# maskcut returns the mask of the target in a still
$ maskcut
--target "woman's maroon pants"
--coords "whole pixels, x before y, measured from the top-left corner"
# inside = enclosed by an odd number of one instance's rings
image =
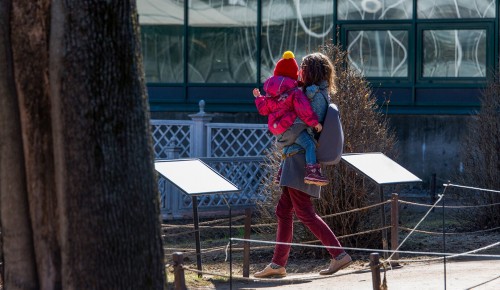
[[[293,235],[293,212],[297,217],[321,242],[325,246],[341,247],[340,243],[328,225],[318,216],[312,203],[311,198],[308,194],[290,187],[283,187],[281,196],[275,211],[278,221],[278,225],[276,239],[277,243],[291,243]],[[291,246],[290,245],[276,244],[273,257],[272,262],[283,267],[286,266]],[[333,258],[342,253],[344,249],[334,248],[327,249]]]

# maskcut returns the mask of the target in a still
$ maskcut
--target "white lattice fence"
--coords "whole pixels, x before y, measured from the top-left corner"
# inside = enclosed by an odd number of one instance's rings
[[[250,156],[262,156],[266,153],[264,151],[272,145],[273,137],[269,132],[266,124],[236,124],[210,123],[206,125],[208,130],[207,139],[208,144],[207,157],[227,157]]]
[[[179,156],[181,158],[188,158],[192,155],[190,151],[191,145],[191,136],[193,121],[185,120],[174,121],[170,120],[151,120],[153,142],[153,146],[155,153],[155,159],[163,159],[168,158],[167,153],[167,148],[175,142],[175,146],[181,149]]]

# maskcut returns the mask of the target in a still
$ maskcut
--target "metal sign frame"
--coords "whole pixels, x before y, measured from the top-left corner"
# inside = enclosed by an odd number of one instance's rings
[[[341,160],[356,171],[371,180],[378,185],[380,198],[380,202],[384,201],[383,185],[393,185],[407,183],[421,183],[422,180],[388,157],[380,152],[371,152],[369,153],[355,153],[343,154]],[[382,245],[384,250],[388,250],[388,245],[387,230],[385,229],[382,232]],[[380,215],[382,227],[385,228],[386,215],[385,216],[384,204],[381,207]],[[386,257],[387,252],[385,252],[383,257]]]
[[[194,158],[192,159],[181,159],[159,160],[155,161],[155,167],[156,171],[169,181],[181,191],[186,194],[192,197],[193,216],[193,220],[195,231],[196,246],[197,268],[200,272],[197,276],[201,277],[202,266],[201,255],[200,235],[199,228],[198,203],[197,197],[201,195],[235,193],[242,192],[239,188],[205,163],[199,159]],[[229,203],[224,197],[229,209],[229,227],[231,236],[231,208]]]

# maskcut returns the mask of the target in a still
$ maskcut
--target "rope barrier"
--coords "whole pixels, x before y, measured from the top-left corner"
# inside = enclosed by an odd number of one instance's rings
[[[469,232],[448,232],[444,234],[446,235],[461,235],[476,234],[480,233],[493,231],[498,230],[500,230],[500,227],[495,227],[497,228],[492,228],[490,229],[477,231]],[[442,232],[438,232],[421,230],[415,230],[415,232],[427,234],[437,235],[441,235],[443,234]],[[399,225],[399,229],[407,231],[411,231],[412,229],[400,226]]]
[[[199,226],[199,229],[225,229],[229,228],[229,226]],[[242,228],[245,226],[243,225],[232,225],[232,228]],[[170,227],[173,228],[190,228],[190,226],[185,225],[187,226],[182,226]],[[187,230],[186,233],[189,233]]]
[[[199,225],[203,225],[215,223],[229,222],[229,218],[225,218],[221,219],[212,221],[208,221],[200,222]],[[246,216],[245,215],[242,215],[233,217],[232,218],[233,223],[235,221],[237,221],[243,219],[245,219]]]
[[[250,227],[254,228],[267,227],[277,226],[277,222],[274,223],[260,224],[253,225]],[[299,220],[294,220],[293,223],[297,222]]]
[[[495,193],[500,193],[500,191],[496,190],[487,189],[476,187],[467,186],[454,184],[448,183],[447,184],[443,184],[443,186],[448,187],[454,187],[468,189],[480,191],[483,191]]]
[[[460,257],[467,256],[470,254],[477,253],[477,252],[486,250],[494,247],[500,245],[500,242],[496,242],[487,246],[477,249],[462,253],[452,255],[445,257],[448,259],[456,258]],[[434,258],[415,260],[399,259],[398,262],[425,262],[436,261],[444,259],[444,257],[436,257],[438,258]],[[495,257],[499,255],[482,255],[483,257],[490,258],[497,258]]]
[[[404,204],[420,206],[425,207],[431,207],[434,205],[430,204],[425,204],[413,202],[406,201],[404,200],[398,199],[398,202]]]
[[[229,218],[223,218],[225,219],[221,219],[209,221],[200,222],[199,225],[200,228],[210,228],[210,226],[206,226],[212,224],[225,222],[229,222]],[[161,228],[190,228],[194,227],[194,224],[187,224],[181,225],[169,224],[163,223]],[[246,218],[244,217],[246,216],[243,215],[235,217],[232,218],[232,222],[240,220]]]
[[[388,250],[378,249],[364,248],[342,247],[331,246],[317,245],[311,245],[298,243],[294,243],[274,242],[261,240],[247,239],[235,238],[231,238],[231,240],[236,241],[256,243],[271,244],[277,244],[295,246],[308,247],[312,247],[330,249],[340,249],[354,251],[376,252],[380,252],[395,253],[396,250]],[[423,255],[450,256],[459,254],[455,253],[448,253],[430,252],[408,251],[398,251],[396,252],[404,254]],[[494,258],[500,258],[500,255],[494,255],[472,254],[463,254],[462,252],[461,256],[473,257]]]
[[[366,234],[374,232],[380,231],[391,228],[391,226],[387,226],[385,227],[379,228],[377,229],[369,230],[353,234],[345,235],[337,237],[340,238],[338,239],[345,238],[355,236],[363,234]]]
[[[479,208],[484,207],[495,206],[500,205],[500,203],[495,203],[491,204],[478,205],[464,206],[444,206],[444,208],[460,209],[463,208]],[[400,202],[404,204],[414,205],[419,206],[427,207],[431,207],[434,205],[428,204],[424,204],[406,201],[402,200],[397,200]]]
[[[194,249],[190,248],[171,248],[163,247],[164,251],[169,251],[178,252],[178,251],[182,252],[186,252],[195,251]]]
[[[346,235],[338,236],[337,239],[341,239],[354,236],[366,234],[370,233],[377,232],[387,229],[391,228],[391,226],[387,226],[381,228],[359,232],[354,234],[350,234]],[[313,240],[311,241],[307,241],[303,243],[305,244],[311,244],[316,243],[321,241],[319,240]]]
[[[387,204],[391,202],[391,200],[387,200],[387,201],[363,207],[364,208],[353,209],[348,211],[322,216],[322,218],[327,218],[341,215],[351,213],[368,209],[375,207],[376,207]]]
[[[175,252],[180,251],[187,254],[196,252],[196,250],[191,248],[163,248],[165,252],[166,251],[170,251]],[[217,251],[224,250],[224,246],[220,246],[218,247],[214,247],[206,249],[200,251],[201,254],[204,254]]]
[[[191,234],[196,232],[196,230],[192,230],[190,231],[186,231],[178,233],[166,234],[162,234],[163,239],[164,238],[169,237],[174,237],[184,235]]]

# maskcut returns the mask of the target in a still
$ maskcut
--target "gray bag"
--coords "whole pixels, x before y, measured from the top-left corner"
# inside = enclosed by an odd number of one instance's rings
[[[344,136],[341,122],[340,118],[339,111],[336,105],[332,103],[328,107],[323,126],[318,142],[319,143],[316,154],[318,162],[324,165],[332,165],[336,164],[340,162],[343,151],[344,140]]]

